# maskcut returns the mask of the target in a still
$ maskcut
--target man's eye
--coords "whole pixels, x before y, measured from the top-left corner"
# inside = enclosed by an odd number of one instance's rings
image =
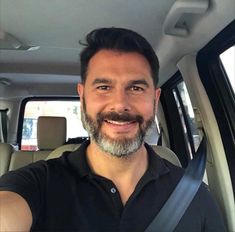
[[[110,90],[110,86],[104,85],[100,86],[97,86],[97,89],[100,90]]]
[[[144,91],[144,88],[137,86],[131,86],[130,89],[132,91],[136,91],[141,92],[139,91]]]

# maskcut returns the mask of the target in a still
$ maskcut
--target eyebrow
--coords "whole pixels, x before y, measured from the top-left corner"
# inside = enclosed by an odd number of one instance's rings
[[[112,81],[108,79],[102,78],[96,78],[92,83],[92,85],[101,84],[110,84]]]
[[[144,86],[149,87],[149,85],[146,80],[142,79],[138,80],[134,80],[129,82],[129,85],[139,85],[137,84],[146,85]]]
[[[111,84],[112,82],[112,80],[104,78],[96,78],[92,83],[92,85],[101,84]],[[140,80],[132,80],[128,82],[128,85],[139,85],[137,84],[146,85],[144,86],[149,87],[149,85],[146,80],[142,79],[138,79]]]

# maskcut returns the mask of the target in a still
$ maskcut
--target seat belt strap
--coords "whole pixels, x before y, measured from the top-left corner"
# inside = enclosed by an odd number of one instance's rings
[[[202,182],[205,170],[206,160],[206,148],[207,144],[205,135],[200,144],[195,156],[189,163],[186,169],[184,174],[177,185],[175,189],[170,196],[166,202],[163,207],[150,224],[144,232],[159,232],[157,231],[166,232],[173,232],[176,227],[195,196]]]
[[[7,113],[8,109],[4,109],[6,110],[0,110],[1,118],[1,127],[0,129],[2,130],[2,134],[3,140],[2,142],[7,142]]]

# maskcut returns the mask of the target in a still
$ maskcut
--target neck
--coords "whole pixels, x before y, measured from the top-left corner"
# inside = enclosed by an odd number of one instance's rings
[[[87,158],[89,165],[91,169],[94,173],[102,176],[112,180],[118,189],[123,203],[124,205],[128,199],[133,192],[138,182],[145,172],[147,170],[148,162],[147,152],[143,144],[139,150],[132,154],[126,157],[121,157],[121,158],[113,156],[102,151],[95,142],[91,141],[91,142],[87,149]]]

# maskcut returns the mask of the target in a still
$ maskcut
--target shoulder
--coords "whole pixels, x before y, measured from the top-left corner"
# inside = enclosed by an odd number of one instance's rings
[[[145,146],[149,155],[149,159],[150,163],[153,167],[153,168],[157,168],[162,171],[167,172],[165,171],[176,173],[180,175],[181,175],[184,173],[184,169],[181,168],[180,162],[178,158],[174,152],[169,149],[165,147],[157,146],[151,146],[145,143]]]
[[[10,171],[3,175],[0,179],[0,184],[2,180],[9,177],[14,177],[18,175],[22,176],[27,175],[31,175],[43,173],[46,173],[48,168],[53,165],[56,164],[62,163],[61,160],[62,160],[61,157],[60,158],[49,160],[48,161],[44,160],[40,160],[22,167],[12,171]]]
[[[20,179],[22,180],[20,181],[27,181],[27,180],[29,177],[36,178],[38,175],[46,173],[47,167],[46,161],[43,161],[41,160],[23,167],[12,171],[10,171],[3,175],[0,179],[0,188],[5,184],[9,185],[9,183],[13,183],[17,184]]]
[[[222,214],[220,209],[216,202],[214,197],[210,191],[209,192],[209,187],[204,183],[202,183],[190,206],[185,213],[189,215],[193,215],[194,220],[201,220],[201,225],[205,231],[221,232],[226,231],[224,222]]]
[[[31,210],[34,219],[37,217],[45,199],[47,196],[48,189],[53,183],[53,186],[59,183],[59,176],[64,175],[61,173],[66,173],[66,157],[70,153],[66,153],[61,157],[56,159],[52,159],[47,161],[41,160],[21,168],[7,173],[0,178],[0,191],[6,191],[13,192],[19,194],[22,198],[26,200]]]
[[[202,213],[205,217],[212,214],[216,216],[216,215],[218,216],[217,212],[218,213],[220,211],[215,199],[214,195],[210,192],[208,185],[207,185],[203,182],[200,187],[193,201],[197,204],[201,205],[203,210]]]
[[[3,175],[0,179],[0,191],[13,191],[17,193],[22,195],[26,192],[35,191],[39,192],[38,189],[43,190],[53,176],[53,173],[62,173],[66,168],[66,157],[71,153],[67,151],[64,155],[59,158],[53,159],[47,161],[41,160],[18,169],[7,173]]]

